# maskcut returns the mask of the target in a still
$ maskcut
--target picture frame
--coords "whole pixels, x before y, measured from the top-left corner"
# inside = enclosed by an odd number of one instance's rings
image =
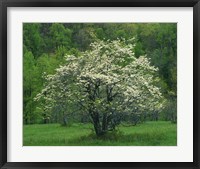
[[[200,74],[200,16],[200,0],[124,0],[126,1],[118,0],[58,0],[60,1],[52,0],[26,0],[28,1],[20,0],[1,0],[0,9],[1,13],[0,14],[1,27],[0,28],[1,36],[0,49],[1,53],[0,62],[0,74],[1,80],[0,87],[0,107],[1,111],[0,122],[1,127],[0,134],[0,167],[3,168],[39,168],[37,169],[44,168],[90,168],[88,167],[97,168],[139,168],[144,169],[149,168],[163,168],[168,169],[179,168],[184,169],[200,168],[200,117],[199,112],[200,114],[199,98],[200,92],[199,88],[200,82],[199,78]],[[113,162],[65,162],[60,163],[58,162],[7,162],[7,135],[7,126],[9,125],[7,122],[7,97],[8,93],[7,86],[9,85],[7,82],[7,68],[8,70],[7,61],[7,11],[8,7],[76,7],[193,7],[193,101],[193,146],[193,162],[119,162],[121,163]]]

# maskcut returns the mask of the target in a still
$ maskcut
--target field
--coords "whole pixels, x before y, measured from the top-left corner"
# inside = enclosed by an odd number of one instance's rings
[[[89,124],[79,124],[77,123],[67,127],[64,127],[59,124],[42,124],[24,125],[23,130],[23,145],[26,146],[177,146],[177,125],[170,122],[162,121],[158,121],[156,122],[147,122],[134,126],[124,127],[126,126],[119,126],[116,132],[109,133],[103,137],[97,138],[93,132],[93,127]]]

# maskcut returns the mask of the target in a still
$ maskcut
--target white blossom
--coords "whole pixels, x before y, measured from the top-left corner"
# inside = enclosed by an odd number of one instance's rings
[[[152,66],[149,59],[145,56],[143,56],[136,58],[133,52],[133,44],[126,45],[124,40],[109,41],[101,41],[95,42],[91,44],[91,50],[85,52],[79,57],[71,55],[66,55],[66,64],[59,67],[54,75],[44,75],[46,81],[44,89],[35,97],[35,101],[41,101],[46,109],[50,110],[51,109],[59,104],[63,105],[64,110],[68,105],[81,103],[82,109],[79,111],[86,111],[91,107],[100,113],[103,113],[109,111],[108,113],[112,113],[113,110],[120,112],[140,113],[146,111],[160,111],[163,107],[163,101],[164,99],[159,88],[155,85],[155,81],[159,79],[154,77],[159,68]]]

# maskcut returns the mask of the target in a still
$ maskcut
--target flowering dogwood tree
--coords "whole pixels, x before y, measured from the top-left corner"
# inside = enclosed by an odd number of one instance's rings
[[[68,114],[70,110],[75,110],[80,113],[84,114],[88,114],[88,118],[90,118],[94,126],[94,129],[97,136],[104,135],[107,131],[114,130],[118,124],[115,120],[116,114],[123,113],[134,113],[138,114],[145,112],[160,111],[163,106],[162,102],[163,98],[159,88],[156,85],[159,79],[155,75],[158,69],[151,65],[149,59],[143,56],[136,58],[133,51],[134,45],[129,44],[124,40],[116,40],[112,41],[99,41],[91,44],[91,50],[84,52],[81,56],[77,57],[72,55],[66,57],[66,64],[59,67],[54,75],[46,75],[46,84],[43,90],[36,96],[35,100],[43,100],[45,109],[51,109],[54,107],[59,106],[63,108],[60,110]]]

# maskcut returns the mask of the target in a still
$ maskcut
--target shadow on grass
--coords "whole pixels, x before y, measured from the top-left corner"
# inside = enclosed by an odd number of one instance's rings
[[[128,145],[139,146],[156,146],[165,145],[165,143],[164,143],[167,137],[165,134],[161,133],[141,133],[127,134],[122,133],[124,132],[117,131],[113,131],[115,132],[111,132],[99,137],[92,133],[86,136],[84,136],[74,139],[69,140],[69,143],[73,145],[81,145],[106,146],[124,146]]]

